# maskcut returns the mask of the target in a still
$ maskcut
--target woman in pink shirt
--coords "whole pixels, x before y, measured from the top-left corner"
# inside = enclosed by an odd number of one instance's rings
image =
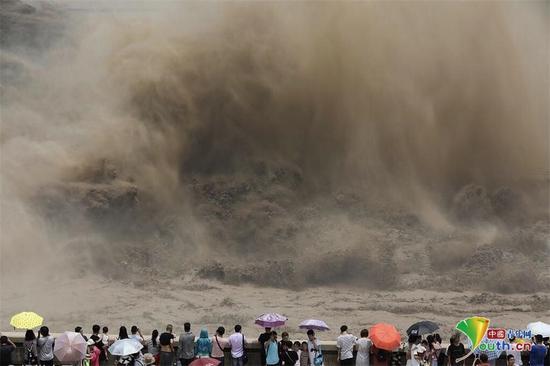
[[[87,343],[88,345],[88,353],[87,357],[90,361],[90,365],[93,366],[100,366],[100,362],[99,358],[101,353],[101,351],[98,347],[97,348],[93,339],[89,339]]]

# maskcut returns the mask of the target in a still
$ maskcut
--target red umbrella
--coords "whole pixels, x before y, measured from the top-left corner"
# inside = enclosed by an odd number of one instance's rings
[[[217,366],[222,362],[218,360],[213,358],[198,358],[189,364],[189,366]]]
[[[370,328],[369,332],[369,336],[373,343],[377,348],[385,350],[392,351],[400,346],[401,340],[401,335],[393,325],[384,323],[378,323]]]

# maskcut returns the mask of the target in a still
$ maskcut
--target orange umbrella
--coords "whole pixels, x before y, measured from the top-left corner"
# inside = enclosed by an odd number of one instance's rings
[[[369,331],[369,336],[373,343],[377,348],[385,350],[392,351],[400,346],[401,340],[401,335],[393,325],[385,323],[378,323],[371,327]]]

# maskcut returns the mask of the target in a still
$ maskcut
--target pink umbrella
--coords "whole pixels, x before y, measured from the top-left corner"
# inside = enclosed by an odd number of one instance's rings
[[[222,362],[218,360],[213,358],[198,358],[189,364],[189,366],[217,366]]]
[[[64,363],[69,362],[76,362],[80,361],[85,358],[87,347],[87,343],[80,333],[72,332],[65,332],[55,339],[54,350],[54,354],[60,362]]]
[[[320,320],[312,319],[307,319],[309,320],[304,320],[299,326],[300,329],[310,330],[316,330],[320,331],[331,330],[328,326],[324,321]]]
[[[265,328],[274,328],[282,326],[284,326],[286,321],[288,318],[284,316],[277,313],[268,313],[260,315],[255,321],[255,325],[256,324]]]

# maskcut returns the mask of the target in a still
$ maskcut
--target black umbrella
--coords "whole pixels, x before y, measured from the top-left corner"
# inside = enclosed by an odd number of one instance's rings
[[[439,326],[435,323],[431,321],[420,321],[410,326],[406,331],[408,335],[414,334],[417,335],[421,335],[428,334],[432,333],[438,329],[439,329]]]

